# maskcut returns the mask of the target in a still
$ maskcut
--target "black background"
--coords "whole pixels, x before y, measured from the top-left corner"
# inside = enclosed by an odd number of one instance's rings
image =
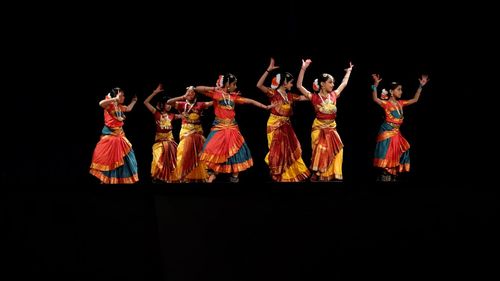
[[[178,7],[160,8],[160,6],[122,5],[113,8],[82,6],[43,21],[34,21],[13,45],[13,50],[22,44],[21,54],[6,54],[12,58],[13,85],[12,95],[14,101],[5,113],[8,127],[17,135],[24,135],[27,128],[30,132],[26,136],[7,139],[14,145],[23,148],[7,151],[10,160],[6,167],[15,169],[4,176],[4,182],[96,183],[88,174],[88,167],[103,124],[103,115],[98,103],[114,86],[125,89],[128,103],[133,95],[138,95],[139,101],[128,117],[124,128],[136,152],[141,183],[149,183],[149,169],[154,132],[152,117],[142,103],[159,82],[163,82],[167,95],[180,96],[188,85],[214,85],[219,74],[230,72],[238,76],[238,85],[244,96],[268,103],[267,98],[254,86],[273,56],[282,70],[298,75],[302,59],[311,58],[313,62],[305,77],[304,85],[310,88],[314,78],[324,72],[330,73],[340,82],[350,60],[355,65],[350,81],[338,103],[338,131],[345,145],[344,175],[346,180],[373,179],[372,159],[376,134],[383,119],[383,112],[370,98],[371,73],[378,72],[383,76],[383,87],[393,80],[403,83],[403,98],[412,98],[421,73],[428,73],[431,80],[424,89],[420,102],[405,109],[405,123],[401,130],[412,146],[412,180],[425,179],[434,175],[441,179],[455,176],[453,167],[463,157],[453,148],[465,138],[461,129],[470,119],[462,102],[476,86],[470,76],[475,74],[489,45],[482,42],[483,37],[478,30],[485,23],[463,15],[470,7],[433,7],[429,2],[402,6],[382,3],[362,4],[299,2],[287,3],[277,2],[270,3],[258,2],[236,4],[231,2],[193,4],[180,2]],[[268,150],[265,129],[269,113],[249,105],[237,107],[237,120],[252,152],[255,166],[241,175],[244,181],[268,181],[267,169],[263,159]],[[308,165],[310,154],[310,130],[314,114],[308,102],[296,105],[293,123],[303,149],[303,157]],[[210,108],[204,117],[205,135],[209,131],[214,112]],[[483,46],[480,53],[465,43]],[[26,176],[25,169],[30,169],[30,176]]]
[[[18,279],[36,276],[74,280],[236,280],[310,280],[357,277],[453,277],[497,274],[488,256],[498,251],[498,191],[484,181],[494,168],[482,162],[481,156],[491,157],[488,139],[479,128],[495,112],[487,109],[489,101],[467,104],[470,97],[480,97],[488,73],[483,64],[495,65],[489,51],[494,50],[491,10],[479,3],[438,7],[430,2],[399,3],[277,2],[256,2],[178,3],[95,5],[87,2],[55,7],[45,3],[12,11],[19,17],[5,26],[6,104],[1,112],[5,131],[1,180],[4,193],[2,204],[5,216],[7,265]],[[264,95],[254,86],[273,56],[279,66],[297,76],[303,58],[313,59],[305,78],[305,86],[309,88],[315,76],[326,71],[340,81],[350,60],[355,65],[351,78],[338,103],[338,131],[345,145],[343,170],[345,182],[334,184],[271,184],[263,158],[267,152],[266,127],[268,112],[245,104],[237,107],[237,120],[254,158],[255,166],[241,174],[241,184],[231,185],[221,181],[211,185],[151,185],[149,175],[154,129],[152,116],[141,103],[161,81],[170,96],[182,95],[188,85],[213,85],[221,72],[235,73],[242,95],[268,104]],[[401,130],[411,145],[412,171],[397,184],[378,184],[371,164],[376,134],[383,119],[383,112],[370,98],[371,73],[381,72],[384,84],[394,80],[403,83],[403,99],[412,97],[422,73],[431,75],[418,103],[405,109],[405,121]],[[136,93],[140,101],[128,115],[124,129],[135,150],[139,168],[140,183],[127,186],[102,186],[87,172],[104,120],[98,102],[115,86],[124,88],[128,101]],[[303,159],[310,164],[310,130],[314,114],[309,102],[296,104],[293,124],[303,148]],[[209,109],[203,119],[206,135],[214,116]]]

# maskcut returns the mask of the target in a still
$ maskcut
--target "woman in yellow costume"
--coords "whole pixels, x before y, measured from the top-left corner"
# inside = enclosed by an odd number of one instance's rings
[[[312,154],[310,168],[313,172],[311,181],[322,181],[343,180],[342,172],[343,152],[343,144],[336,129],[336,120],[337,108],[336,103],[338,98],[348,82],[353,66],[351,63],[345,71],[347,71],[340,85],[334,91],[334,79],[332,75],[324,73],[317,79],[313,82],[313,90],[318,94],[313,94],[306,89],[302,85],[305,72],[312,60],[308,59],[302,62],[302,64],[297,83],[297,87],[304,96],[311,101],[315,111],[316,117],[313,123],[311,135],[312,143]]]
[[[272,79],[272,83],[270,88],[263,85],[269,73],[279,67],[275,65],[275,60],[271,58],[270,64],[257,83],[257,87],[268,96],[269,100],[274,106],[271,111],[267,124],[267,134],[269,151],[265,157],[265,161],[269,167],[272,180],[278,182],[299,182],[309,178],[310,172],[301,157],[302,153],[301,146],[291,125],[290,118],[293,113],[293,105],[295,101],[303,101],[307,100],[306,96],[289,93],[293,86],[294,78],[289,72],[279,73]]]
[[[153,115],[156,125],[155,143],[153,144],[152,151],[153,157],[151,165],[151,176],[154,183],[159,181],[167,183],[172,182],[173,174],[176,164],[177,146],[172,133],[172,121],[182,117],[171,112],[171,106],[167,102],[167,97],[163,96],[158,102],[156,107],[151,105],[151,100],[159,93],[164,91],[161,83],[159,84],[152,94],[148,96],[144,102],[144,104]]]
[[[200,155],[205,141],[203,134],[203,130],[200,118],[204,110],[212,106],[213,102],[209,102],[197,101],[196,94],[192,86],[187,88],[186,93],[180,97],[172,98],[166,102],[170,104],[180,112],[182,117],[182,126],[179,135],[180,140],[177,150],[177,165],[172,180],[175,182],[207,182],[209,177],[206,166],[200,159]]]

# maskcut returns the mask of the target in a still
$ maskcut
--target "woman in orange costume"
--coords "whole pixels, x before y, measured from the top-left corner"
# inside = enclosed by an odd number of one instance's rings
[[[182,119],[182,126],[179,135],[180,140],[177,150],[177,163],[173,179],[174,182],[207,182],[209,177],[206,166],[200,159],[200,155],[205,141],[203,134],[203,130],[200,118],[201,118],[203,111],[213,105],[213,101],[207,102],[197,101],[196,94],[193,87],[188,87],[185,94],[179,97],[170,99],[167,103],[172,104],[181,113]]]
[[[271,105],[267,106],[261,103],[251,99],[242,97],[235,91],[237,87],[237,80],[235,76],[230,73],[225,75],[220,75],[216,87],[198,86],[194,88],[196,92],[204,94],[212,99],[216,118],[215,119],[210,133],[204,145],[200,159],[206,163],[207,167],[213,171],[207,182],[212,182],[218,173],[231,173],[230,181],[234,183],[239,181],[238,177],[239,173],[253,166],[253,160],[249,149],[238,127],[235,117],[235,104],[251,104],[266,110],[271,109]]]
[[[151,105],[151,100],[159,93],[164,91],[161,83],[159,84],[152,94],[145,99],[144,104],[152,114],[153,114],[156,126],[155,143],[153,144],[152,151],[151,175],[153,182],[161,181],[167,183],[171,182],[176,164],[177,146],[172,133],[172,121],[176,119],[180,119],[180,115],[177,115],[171,112],[172,107],[167,102],[167,97],[163,96],[157,104],[156,108]]]
[[[265,157],[265,161],[269,167],[271,176],[273,181],[282,182],[299,182],[308,178],[310,173],[307,167],[304,163],[301,157],[302,153],[301,146],[291,125],[290,117],[293,113],[292,107],[295,101],[303,101],[307,100],[306,96],[293,94],[289,92],[293,86],[293,77],[289,72],[279,73],[273,78],[271,88],[269,88],[263,85],[268,73],[278,68],[273,58],[271,58],[270,64],[257,83],[257,87],[269,97],[271,103],[276,106],[271,109],[267,125],[267,134],[269,151]]]
[[[340,85],[334,90],[334,79],[332,75],[324,73],[317,79],[313,82],[313,90],[318,94],[313,94],[306,89],[302,85],[305,72],[312,60],[308,60],[302,62],[301,70],[298,77],[297,86],[301,93],[311,101],[316,113],[316,117],[313,123],[311,135],[312,143],[312,155],[310,168],[313,172],[313,176],[311,177],[311,181],[320,181],[343,180],[342,170],[343,154],[343,144],[337,132],[335,119],[337,111],[336,103],[338,98],[348,82],[353,66],[351,62]]]
[[[97,144],[93,153],[92,162],[90,168],[90,173],[99,179],[103,184],[115,184],[134,183],[138,181],[138,171],[136,158],[131,144],[125,135],[123,128],[125,117],[124,112],[130,112],[137,101],[136,95],[128,106],[123,105],[125,98],[124,91],[119,88],[113,88],[111,92],[107,95],[105,99],[100,101],[99,104],[104,110],[104,125],[99,142]]]
[[[409,151],[410,145],[407,140],[403,137],[399,129],[403,121],[403,107],[416,103],[419,99],[422,89],[429,80],[427,75],[422,75],[419,80],[420,84],[413,98],[408,100],[401,100],[402,90],[402,85],[395,82],[391,83],[388,100],[377,98],[377,88],[381,80],[380,75],[374,73],[372,76],[373,81],[372,90],[372,99],[385,110],[385,121],[381,126],[377,138],[377,142],[375,150],[374,166],[383,170],[379,179],[382,181],[395,181],[398,173],[407,172],[410,170],[410,158]],[[383,96],[387,94],[387,91],[382,91]]]

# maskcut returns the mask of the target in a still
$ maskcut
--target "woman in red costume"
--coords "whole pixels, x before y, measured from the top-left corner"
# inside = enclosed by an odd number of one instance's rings
[[[403,137],[399,129],[403,121],[403,107],[416,103],[419,99],[422,89],[429,80],[427,75],[422,75],[419,80],[420,84],[413,98],[408,100],[401,100],[402,90],[402,85],[395,82],[391,83],[389,93],[389,99],[383,97],[388,94],[384,89],[382,92],[382,99],[378,98],[377,93],[377,88],[381,80],[380,75],[373,73],[372,97],[373,101],[382,107],[385,113],[385,121],[381,126],[377,138],[377,142],[375,150],[374,163],[375,167],[382,169],[382,172],[379,178],[380,181],[396,181],[396,178],[399,173],[410,171],[410,158],[409,151],[410,145],[407,140]]]
[[[197,92],[206,95],[212,99],[216,118],[215,119],[210,133],[204,145],[200,159],[206,163],[207,167],[213,171],[207,182],[212,182],[218,173],[231,173],[230,182],[235,183],[239,181],[238,174],[254,165],[250,151],[238,127],[235,117],[235,108],[236,104],[250,104],[267,110],[271,108],[271,104],[267,106],[261,103],[251,99],[243,97],[234,91],[237,89],[237,78],[232,74],[219,75],[216,87],[198,86],[193,89]]]
[[[93,153],[92,162],[90,168],[90,173],[99,179],[103,184],[115,184],[134,183],[139,180],[137,163],[133,149],[131,144],[125,135],[123,128],[125,117],[124,112],[130,112],[137,101],[137,96],[133,97],[131,103],[127,106],[123,105],[125,98],[124,91],[119,88],[114,88],[108,94],[105,99],[100,101],[99,104],[104,110],[104,125],[99,142],[97,144]]]

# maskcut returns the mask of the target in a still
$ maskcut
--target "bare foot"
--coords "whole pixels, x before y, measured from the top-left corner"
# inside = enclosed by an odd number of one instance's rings
[[[216,175],[215,174],[211,174],[207,180],[207,183],[211,183],[216,179]]]

